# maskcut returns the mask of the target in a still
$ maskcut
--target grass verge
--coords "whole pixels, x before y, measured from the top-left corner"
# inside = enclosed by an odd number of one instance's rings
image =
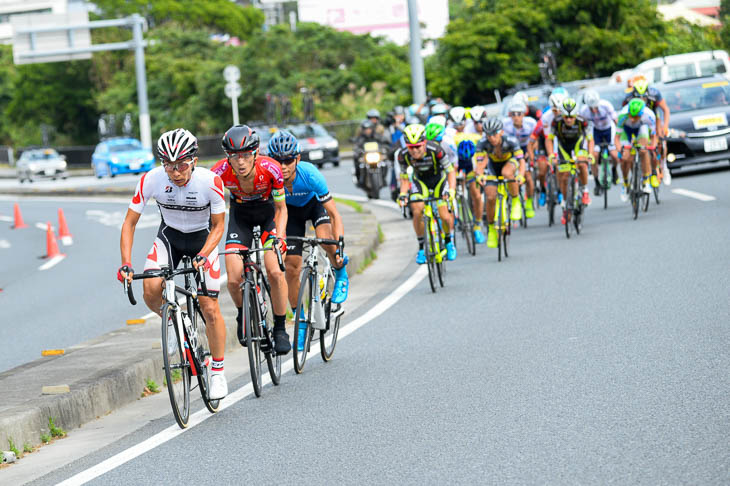
[[[371,265],[374,260],[377,259],[377,254],[374,250],[370,250],[370,251],[366,256],[364,260],[358,269],[356,273],[361,274],[367,267]]]
[[[348,206],[355,210],[358,214],[363,212],[363,207],[358,202],[347,199],[340,198],[338,197],[334,197],[336,198],[332,198],[338,203],[340,203]]]

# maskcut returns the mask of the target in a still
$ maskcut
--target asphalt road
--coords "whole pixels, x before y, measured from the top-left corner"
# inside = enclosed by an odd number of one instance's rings
[[[447,285],[434,296],[413,261],[349,319],[348,323],[387,298],[394,300],[403,281],[416,278],[417,285],[379,316],[341,340],[333,362],[324,365],[315,354],[301,376],[285,375],[280,387],[267,387],[261,400],[246,394],[246,375],[231,383],[230,407],[182,434],[169,433],[176,427],[169,413],[110,445],[40,479],[36,484],[54,484],[120,453],[146,452],[92,480],[91,484],[221,483],[266,482],[409,484],[726,484],[730,475],[730,402],[729,275],[726,245],[730,237],[730,171],[674,179],[673,190],[695,191],[693,198],[663,189],[663,202],[632,221],[629,208],[612,192],[609,209],[589,207],[583,234],[567,241],[561,228],[548,228],[543,210],[528,230],[515,230],[509,260],[498,264],[495,251],[480,246],[476,257],[462,255],[448,267]],[[386,225],[386,242],[392,225],[410,225],[395,218]],[[140,444],[148,438],[156,443],[149,451]],[[712,196],[714,200],[698,201],[696,193]]]

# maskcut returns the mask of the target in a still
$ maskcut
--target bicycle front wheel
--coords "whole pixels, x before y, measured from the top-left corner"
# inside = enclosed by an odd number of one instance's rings
[[[262,389],[261,368],[261,339],[256,292],[252,283],[248,280],[244,283],[243,294],[243,306],[244,314],[243,316],[250,370],[253,388],[256,396],[260,398]]]
[[[337,340],[340,323],[341,312],[340,311],[341,305],[332,303],[331,300],[334,289],[335,281],[335,275],[330,267],[326,285],[326,294],[325,311],[327,320],[326,325],[326,329],[320,331],[320,348],[322,360],[326,362],[330,361],[334,352]]]
[[[294,369],[297,374],[301,374],[305,363],[311,342],[312,326],[312,320],[314,317],[313,300],[315,288],[315,276],[311,268],[305,267],[302,272],[297,302],[295,312],[295,317],[293,355]],[[304,328],[303,335],[303,339],[300,340],[300,326]]]
[[[174,417],[180,428],[186,428],[188,424],[190,407],[190,367],[186,356],[180,344],[182,340],[180,339],[176,316],[172,306],[165,304],[162,310],[162,345],[165,380]]]
[[[429,217],[424,214],[424,226],[426,238],[425,247],[426,259],[429,281],[432,293],[436,292],[436,278],[435,258],[436,260],[435,243],[430,228],[431,221]]]
[[[279,385],[281,374],[281,355],[276,355],[273,351],[273,328],[274,324],[273,317],[273,305],[268,287],[264,282],[263,275],[259,280],[259,285],[264,302],[262,319],[266,334],[266,336],[262,336],[262,340],[270,339],[272,346],[269,346],[265,353],[269,374],[274,385]]]
[[[655,199],[656,204],[658,205],[660,204],[660,200],[659,195],[660,190],[659,186],[657,187],[653,187],[653,191]]]
[[[198,383],[203,401],[207,409],[212,413],[217,413],[220,404],[220,400],[209,400],[209,390],[211,361],[212,357],[206,332],[206,325],[204,317],[198,305],[194,305],[194,311],[191,315],[191,319],[197,335],[199,349],[203,352],[199,353],[203,362],[200,362],[194,357],[196,367]]]
[[[570,239],[572,230],[571,227],[572,222],[568,220],[568,216],[572,216],[574,197],[574,188],[575,180],[571,177],[567,186],[566,190],[566,194],[564,195],[565,207],[564,213],[565,221],[565,228],[566,238]]]
[[[440,287],[444,287],[445,281],[446,266],[445,268],[446,261],[446,257],[442,257],[440,261],[436,265],[437,273]],[[441,230],[437,226],[436,230],[438,235],[439,250],[445,249],[445,245]]]
[[[476,253],[476,244],[474,232],[474,225],[473,214],[471,210],[470,201],[468,198],[464,198],[462,210],[464,221],[464,235],[466,240],[468,253],[475,257]]]

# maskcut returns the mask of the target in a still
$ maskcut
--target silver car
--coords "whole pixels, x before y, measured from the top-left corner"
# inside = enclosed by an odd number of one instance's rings
[[[31,182],[39,178],[50,178],[54,179],[61,178],[65,179],[68,177],[66,157],[57,153],[54,149],[47,148],[45,149],[39,149],[27,150],[23,152],[16,165],[17,177],[21,183],[27,180]]]

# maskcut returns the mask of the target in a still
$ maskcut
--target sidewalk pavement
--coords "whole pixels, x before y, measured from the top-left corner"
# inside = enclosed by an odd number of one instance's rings
[[[160,338],[160,319],[156,316],[146,320],[144,324],[128,326],[66,349],[64,355],[44,357],[0,374],[0,450],[7,450],[9,437],[20,449],[24,444],[37,445],[41,443],[41,434],[49,434],[49,418],[53,418],[55,425],[69,431],[139,399],[149,378],[162,387],[164,376]],[[348,273],[353,276],[378,244],[378,224],[374,214],[365,208],[360,212],[344,204],[338,204],[346,231],[346,252],[349,256]],[[223,282],[220,297],[221,308],[227,327],[227,352],[240,346],[236,337],[235,309]],[[143,304],[135,308],[142,315],[149,313]],[[119,293],[108,298],[125,298],[120,287]],[[288,329],[290,336],[294,335],[293,329]],[[136,285],[137,295],[141,288]]]

